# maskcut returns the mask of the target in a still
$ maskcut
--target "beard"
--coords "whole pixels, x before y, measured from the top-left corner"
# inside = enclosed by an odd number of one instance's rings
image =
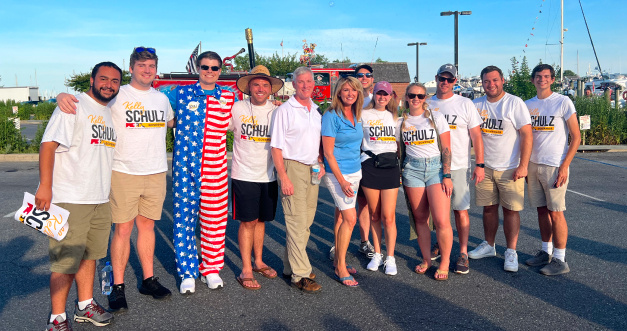
[[[98,100],[102,102],[106,102],[107,103],[117,96],[117,95],[119,92],[119,90],[114,92],[110,97],[105,97],[100,91],[104,89],[105,88],[96,89],[95,86],[92,85],[91,90],[94,97]],[[113,91],[113,89],[109,89],[109,90]]]

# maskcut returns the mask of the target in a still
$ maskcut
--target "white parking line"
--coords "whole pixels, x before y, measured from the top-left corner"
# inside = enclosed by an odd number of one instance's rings
[[[605,202],[605,200],[599,199],[585,194],[568,189],[566,190],[569,192],[570,192],[586,197],[597,201],[604,202]]]
[[[14,216],[17,211],[16,209],[16,211],[9,213],[3,216],[3,218],[11,217]]]
[[[331,207],[334,207],[335,209],[335,205],[332,203],[325,200],[319,198],[318,201]]]

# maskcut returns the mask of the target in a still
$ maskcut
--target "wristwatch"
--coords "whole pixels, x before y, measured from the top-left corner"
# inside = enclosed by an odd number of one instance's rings
[[[443,178],[451,178],[451,174],[449,173],[445,174],[443,174]]]
[[[483,163],[478,163],[477,162],[476,167],[482,168],[485,168],[485,164]]]

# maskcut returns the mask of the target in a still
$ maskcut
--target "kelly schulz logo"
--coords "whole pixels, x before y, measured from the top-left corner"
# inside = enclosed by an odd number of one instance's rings
[[[107,126],[104,120],[103,116],[89,115],[89,120],[92,125],[92,133],[90,143],[92,145],[102,145],[108,147],[113,148],[115,147],[117,138],[114,131],[113,127]]]

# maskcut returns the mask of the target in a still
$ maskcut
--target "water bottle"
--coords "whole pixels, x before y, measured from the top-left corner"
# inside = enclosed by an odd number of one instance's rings
[[[113,282],[113,278],[112,267],[110,264],[110,262],[106,262],[106,266],[101,269],[100,276],[102,294],[104,295],[108,295],[112,292]]]
[[[346,194],[345,197],[343,199],[345,204],[349,204],[347,205],[354,204],[357,194],[357,190],[356,192],[353,188],[353,195],[352,197],[348,197]],[[352,185],[351,183],[351,187],[352,189]]]
[[[319,176],[320,172],[320,167],[317,163],[311,166],[311,183],[314,185],[319,185],[321,181],[320,180]]]

